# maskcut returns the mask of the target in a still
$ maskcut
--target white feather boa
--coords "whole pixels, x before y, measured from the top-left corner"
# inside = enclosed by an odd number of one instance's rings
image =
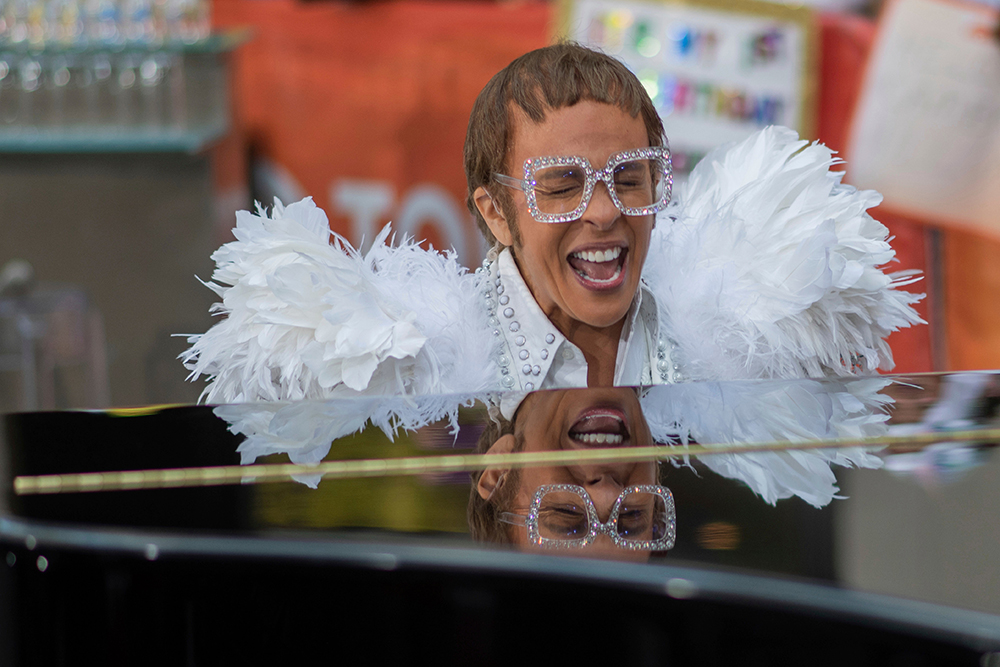
[[[865,212],[880,201],[879,194],[842,185],[842,175],[828,169],[837,162],[825,146],[800,141],[790,129],[771,127],[738,144],[713,151],[696,167],[687,186],[658,221],[643,276],[657,300],[661,328],[677,343],[675,354],[686,378],[699,381],[851,375],[856,361],[867,371],[892,368],[891,353],[884,339],[892,331],[921,321],[910,305],[923,297],[895,289],[917,279],[913,271],[886,275],[878,268],[894,259],[885,228]],[[453,253],[428,252],[407,239],[393,247],[387,226],[364,255],[330,231],[325,214],[309,198],[285,207],[277,200],[272,211],[238,212],[235,239],[212,255],[218,267],[207,285],[223,299],[213,311],[226,317],[203,335],[189,337],[192,346],[182,357],[193,377],[209,376],[203,400],[218,403],[394,396],[404,400],[374,400],[368,417],[388,433],[457,414],[458,405],[500,388],[494,358],[494,338],[481,304],[479,279],[458,264]],[[245,463],[266,452],[285,451],[296,462],[313,463],[325,456],[332,440],[364,427],[366,419],[335,419],[304,434],[288,430],[301,417],[291,405],[223,408],[234,429],[249,436],[242,450]],[[801,453],[794,455],[794,466],[780,457],[717,458],[712,469],[745,482],[770,502],[793,493],[813,502],[832,498],[829,463],[877,464],[871,455]],[[761,421],[757,431],[740,428],[756,439],[827,434],[840,421],[851,423],[853,413],[832,411],[823,419],[799,412],[805,426],[793,427],[795,419]],[[689,432],[700,442],[740,442],[734,439],[699,426]],[[745,406],[730,425],[748,424],[751,412]],[[824,490],[810,493],[807,477]],[[716,390],[692,385],[694,394]],[[461,394],[442,403],[443,394]]]
[[[685,378],[693,380],[851,376],[856,362],[867,372],[892,369],[892,354],[884,339],[893,331],[922,321],[910,305],[924,297],[895,289],[920,279],[913,271],[885,275],[880,268],[894,259],[886,228],[865,212],[882,199],[875,191],[859,191],[840,182],[843,175],[829,170],[837,161],[827,147],[802,141],[788,128],[768,127],[742,142],[712,151],[697,166],[670,209],[658,221],[643,276],[657,297],[662,327],[676,341]]]
[[[270,215],[260,207],[256,215],[245,211],[237,213],[236,239],[212,254],[217,267],[208,286],[223,298],[212,310],[226,317],[204,334],[189,337],[192,346],[182,357],[193,378],[204,375],[211,377],[202,399],[210,403],[320,399],[358,395],[426,395],[481,391],[494,388],[493,341],[476,285],[478,278],[459,265],[453,252],[428,252],[405,238],[399,246],[392,246],[387,225],[364,256],[341,237],[331,233],[326,215],[308,198],[285,207],[277,199]]]

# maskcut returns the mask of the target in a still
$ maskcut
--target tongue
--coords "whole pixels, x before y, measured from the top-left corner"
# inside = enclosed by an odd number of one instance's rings
[[[584,418],[574,425],[572,431],[575,434],[595,433],[614,434],[621,434],[622,428],[622,424],[619,419],[609,416],[594,416]]]
[[[571,256],[568,260],[572,268],[579,272],[583,273],[587,278],[597,281],[605,281],[609,280],[614,276],[619,264],[619,259],[615,259],[600,263],[587,261],[577,257]]]

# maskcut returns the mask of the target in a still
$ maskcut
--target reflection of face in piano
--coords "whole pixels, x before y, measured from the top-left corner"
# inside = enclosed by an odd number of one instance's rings
[[[500,436],[489,449],[490,454],[518,451],[577,450],[592,448],[651,446],[653,442],[634,390],[625,388],[610,389],[570,390],[539,392],[529,395],[520,406],[514,419],[513,432]],[[600,521],[606,522],[620,493],[628,486],[658,484],[658,466],[654,460],[634,463],[621,463],[531,467],[520,470],[487,469],[479,478],[476,491],[480,497],[495,505],[494,514],[509,512],[525,514],[538,487],[553,484],[582,486],[593,501]],[[608,536],[599,534],[589,546],[581,549],[558,549],[557,554],[605,557],[626,560],[646,560],[649,553],[616,547]],[[523,550],[539,549],[529,543],[526,527],[507,524],[500,533]]]

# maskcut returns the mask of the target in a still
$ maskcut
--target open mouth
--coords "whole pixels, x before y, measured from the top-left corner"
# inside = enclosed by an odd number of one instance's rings
[[[611,407],[601,407],[588,410],[572,425],[569,431],[569,437],[574,441],[588,447],[597,446],[620,446],[629,441],[629,434],[624,413],[619,409]]]
[[[567,260],[570,265],[583,284],[587,287],[593,289],[606,289],[616,287],[624,281],[624,270],[628,249],[620,246],[603,249],[578,251],[570,254]]]

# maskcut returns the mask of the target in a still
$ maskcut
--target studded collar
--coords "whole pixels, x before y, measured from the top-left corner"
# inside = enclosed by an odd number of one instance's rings
[[[580,349],[568,340],[543,313],[523,279],[509,249],[503,249],[494,261],[485,262],[483,271],[487,272],[484,295],[494,336],[501,340],[497,353],[500,387],[512,391],[527,391],[560,387],[587,387],[587,364]],[[629,311],[618,349],[615,377],[615,385],[634,385],[668,381],[655,372],[658,356],[658,321],[655,299],[643,285]]]

